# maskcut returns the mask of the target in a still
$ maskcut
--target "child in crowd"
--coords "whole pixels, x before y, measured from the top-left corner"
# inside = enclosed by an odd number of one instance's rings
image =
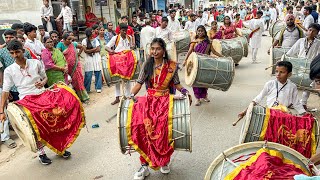
[[[266,96],[266,99],[267,107],[272,108],[272,107],[281,106],[289,107],[291,106],[296,110],[297,110],[299,114],[303,114],[306,112],[299,100],[297,96],[298,95],[298,91],[296,85],[288,79],[292,74],[292,65],[290,62],[286,61],[279,61],[276,65],[276,80],[271,80],[266,83],[263,89],[258,96],[256,96],[253,100],[254,105],[259,104]],[[247,110],[246,110],[238,114],[239,118],[241,118],[245,115]]]

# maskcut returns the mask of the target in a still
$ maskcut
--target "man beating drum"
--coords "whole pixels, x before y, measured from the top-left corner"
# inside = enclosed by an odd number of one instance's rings
[[[12,86],[16,86],[18,90],[20,100],[23,100],[26,96],[31,95],[35,95],[40,93],[44,90],[44,86],[48,80],[46,75],[45,70],[42,64],[39,60],[31,59],[26,59],[24,56],[24,51],[25,51],[21,42],[17,40],[13,40],[9,42],[7,48],[11,55],[15,60],[15,63],[14,63],[5,69],[4,74],[3,89],[0,108],[0,120],[3,122],[6,118],[4,110],[6,106],[6,103],[9,97],[9,92]],[[45,165],[50,164],[52,162],[46,155],[42,143],[38,142],[37,145],[38,145],[39,159],[41,163]],[[62,156],[65,158],[69,158],[72,154],[66,150]]]
[[[120,26],[120,34],[116,36],[112,37],[112,38],[105,47],[107,51],[111,54],[118,53],[123,51],[130,50],[133,45],[133,40],[131,36],[127,35],[127,33],[128,25],[122,23],[118,26]],[[111,104],[112,105],[114,105],[120,102],[120,83],[117,83],[116,86],[116,90],[115,94],[116,98]],[[124,95],[128,96],[130,95],[131,83],[129,82],[127,83],[125,83],[125,92],[126,94]],[[110,48],[114,47],[115,45],[115,49],[113,50]]]

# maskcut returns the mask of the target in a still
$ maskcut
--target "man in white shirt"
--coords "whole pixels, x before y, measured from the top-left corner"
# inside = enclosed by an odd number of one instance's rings
[[[252,36],[250,40],[249,44],[252,49],[252,63],[254,64],[259,63],[261,62],[257,61],[257,53],[259,48],[261,47],[262,35],[264,31],[264,20],[260,17],[262,17],[263,13],[262,11],[258,11],[257,14],[257,18],[255,19],[250,20],[249,24],[249,28],[253,31],[251,32]]]
[[[203,17],[203,11],[199,11],[198,13],[198,17],[195,22],[195,28],[196,28],[201,25],[205,26],[207,24],[207,20]]]
[[[38,40],[36,38],[37,36],[36,29],[37,31],[37,27],[29,23],[24,23],[24,31],[27,36],[27,38],[25,42],[25,47],[29,48],[37,57],[39,59],[40,59],[42,52],[43,49],[45,49],[44,45]]]
[[[224,15],[229,17],[231,22],[233,22],[233,18],[232,13],[233,13],[231,7],[229,10],[228,6],[225,11]]]
[[[320,30],[320,25],[315,23],[311,23],[309,27],[307,32],[307,36],[306,38],[302,38],[297,41],[286,54],[289,56],[297,56],[302,58],[306,58],[311,62],[316,56],[320,54],[320,41],[316,38]],[[305,109],[307,109],[307,101],[310,95],[310,92],[306,91],[304,91],[302,95],[301,103],[304,105]],[[314,83],[310,85],[314,87]]]
[[[168,18],[169,22],[168,20],[168,29],[172,31],[173,32],[181,31],[180,30],[180,23],[179,21],[175,19],[176,14],[176,10],[174,9],[170,11],[170,16]]]
[[[313,23],[315,23],[314,20],[313,16],[311,14],[312,10],[311,7],[304,7],[304,11],[303,11],[305,18],[302,25],[300,24],[302,23],[298,24],[300,28],[302,28],[305,32],[305,34],[308,30],[309,26]]]
[[[140,36],[140,46],[144,51],[146,48],[147,44],[151,43],[152,41],[155,37],[155,28],[153,28],[150,26],[151,22],[150,20],[146,20],[145,24],[147,25],[143,28],[142,28]]]
[[[56,30],[56,25],[54,19],[53,10],[52,6],[49,5],[49,1],[47,0],[43,0],[43,4],[45,4],[41,7],[40,12],[42,22],[46,32],[47,31],[48,31],[47,27],[47,23],[50,22],[51,22],[52,26],[52,29],[55,30]]]
[[[57,20],[61,19],[62,16],[63,18],[63,29],[68,31],[72,31],[72,29],[71,25],[73,20],[73,16],[71,8],[67,6],[67,0],[62,0],[62,6],[61,11],[59,15],[56,19]]]
[[[120,34],[116,36],[113,36],[106,46],[106,50],[111,54],[121,52],[125,50],[131,50],[131,46],[133,49],[133,38],[127,34],[128,25],[122,23],[119,25],[120,29]],[[110,104],[113,105],[114,105],[120,102],[120,95],[121,97],[120,88],[120,83],[117,83],[116,86],[116,90],[115,95],[116,99]],[[126,83],[125,84],[125,96],[128,97],[130,96],[131,84],[132,83],[128,82]],[[115,49],[113,51],[112,47],[114,47],[115,45]]]
[[[271,20],[270,24],[272,24],[276,22],[277,18],[277,11],[274,6],[274,4],[271,4],[270,7],[269,12],[270,10],[270,16]]]
[[[191,32],[196,32],[196,22],[195,22],[197,17],[196,15],[192,13],[190,16],[190,20],[186,22],[184,29],[184,30],[193,31]]]
[[[168,19],[167,17],[163,17],[162,20],[161,26],[156,28],[156,30],[155,37],[157,38],[161,38],[167,43],[171,42],[172,41],[173,41],[172,31],[167,27],[168,25]]]
[[[292,14],[288,14],[285,19],[286,23],[287,26],[281,30],[279,32],[274,39],[275,39],[272,46],[274,47],[279,46],[285,48],[291,48],[300,38],[304,37],[304,35],[303,30],[295,26],[294,21],[295,23],[295,18]],[[270,51],[270,49],[268,52],[269,55]]]
[[[48,31],[47,33],[43,25],[39,25],[38,28],[37,37],[35,38],[44,44],[43,40],[45,36],[46,37],[50,37],[50,35]]]

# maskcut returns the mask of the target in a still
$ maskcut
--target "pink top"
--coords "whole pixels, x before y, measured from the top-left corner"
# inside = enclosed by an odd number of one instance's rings
[[[151,23],[151,27],[155,28],[159,26],[158,22],[156,21],[152,22]]]
[[[237,22],[235,22],[236,29],[237,28],[242,28],[243,26],[243,21],[241,19]]]
[[[235,37],[235,32],[236,28],[235,28],[234,24],[232,24],[228,27],[227,27],[224,25],[222,25],[220,29],[223,33],[224,40],[225,39],[231,39]]]

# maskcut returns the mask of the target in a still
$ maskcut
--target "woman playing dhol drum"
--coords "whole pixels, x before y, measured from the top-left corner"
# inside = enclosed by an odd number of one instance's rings
[[[140,153],[141,168],[134,174],[134,179],[143,179],[149,175],[148,164],[152,169],[157,169],[160,167],[161,172],[165,174],[170,172],[169,166],[170,158],[174,150],[171,131],[172,131],[172,108],[173,96],[169,94],[169,87],[173,86],[184,95],[188,95],[188,92],[180,83],[177,70],[177,63],[169,59],[164,40],[160,38],[155,38],[151,43],[150,49],[151,57],[144,63],[136,84],[131,91],[131,97],[136,101],[129,106],[130,114],[128,118],[131,122],[127,127],[127,132],[129,128],[128,141],[130,146]],[[146,96],[138,97],[135,99],[134,97],[140,90],[144,82],[148,87]]]
[[[192,52],[196,52],[197,53],[210,55],[210,52],[219,57],[223,57],[223,56],[214,50],[207,34],[206,30],[204,26],[200,25],[198,27],[196,32],[197,34],[194,40],[190,43],[190,47],[185,60],[184,65],[186,64],[186,61]],[[198,106],[202,105],[201,104],[201,99],[202,99],[206,102],[211,102],[209,101],[207,92],[208,88],[205,88],[193,87],[194,94],[197,100],[195,105]]]
[[[231,21],[229,16],[225,16],[224,19],[224,23],[220,28],[221,33],[222,31],[222,38],[225,39],[231,39],[237,37],[235,36],[239,36],[241,35],[237,34],[236,27]]]

